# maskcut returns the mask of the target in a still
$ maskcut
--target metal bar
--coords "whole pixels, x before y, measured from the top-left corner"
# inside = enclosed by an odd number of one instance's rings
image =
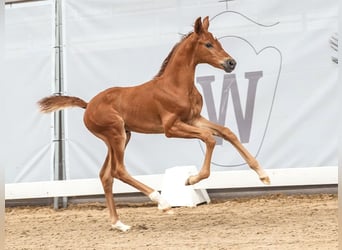
[[[9,4],[7,5],[11,4],[24,3],[31,2],[35,2],[48,1],[46,0],[5,0],[5,3],[6,5]]]
[[[66,180],[65,161],[65,139],[64,116],[64,111],[58,111],[54,113],[54,141],[53,139],[54,147],[54,180]],[[63,95],[64,91],[63,63],[63,48],[62,25],[62,0],[55,0],[54,4],[55,10],[55,75],[55,84],[54,95]],[[67,206],[67,197],[54,197],[54,209],[59,209],[60,201],[62,201],[62,206],[65,207]]]

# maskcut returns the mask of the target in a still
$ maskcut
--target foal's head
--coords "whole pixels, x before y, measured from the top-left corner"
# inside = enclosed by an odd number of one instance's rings
[[[209,22],[209,18],[207,17],[203,18],[203,24],[200,17],[195,21],[194,30],[194,35],[197,40],[197,46],[196,59],[198,63],[207,63],[213,66],[224,70],[229,73],[233,71],[236,65],[236,61],[223,49],[220,43],[212,34],[213,33],[208,32]]]

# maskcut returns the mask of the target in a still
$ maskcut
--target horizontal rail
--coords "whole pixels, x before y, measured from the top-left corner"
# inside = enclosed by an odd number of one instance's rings
[[[24,183],[13,183],[5,184],[5,200],[40,198],[59,197],[69,197],[95,195],[104,194],[100,179],[81,179],[58,181],[47,181]],[[271,179],[271,187],[301,186],[310,185],[329,185],[338,183],[338,166],[325,166],[323,167],[297,168],[275,169],[266,169]],[[235,188],[241,188],[266,187],[258,179],[257,175],[252,170],[241,170],[237,171],[224,171],[212,172],[209,178],[200,182],[192,187],[196,189],[212,189]],[[135,176],[135,178],[157,190],[161,190],[164,174],[146,175]],[[115,180],[113,186],[114,193],[130,193],[137,192],[136,189],[118,180]]]

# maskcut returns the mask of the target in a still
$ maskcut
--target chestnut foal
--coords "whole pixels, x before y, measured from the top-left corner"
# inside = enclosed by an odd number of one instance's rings
[[[254,157],[248,152],[229,128],[211,122],[201,116],[202,102],[202,97],[194,84],[194,77],[196,65],[202,63],[207,63],[228,73],[234,70],[236,62],[222,47],[218,40],[208,31],[209,23],[209,17],[204,17],[203,22],[199,16],[195,22],[193,31],[184,37],[172,50],[164,61],[159,72],[152,80],[134,87],[112,87],[98,94],[88,103],[79,98],[70,96],[52,96],[41,99],[39,103],[42,112],[50,112],[74,106],[84,108],[84,122],[87,128],[96,136],[103,140],[108,149],[107,156],[100,172],[100,176],[109,210],[112,227],[126,232],[130,227],[121,222],[117,213],[112,191],[114,177],[134,187],[146,195],[153,201],[158,202],[158,208],[164,211],[171,211],[168,203],[160,196],[159,192],[133,178],[126,170],[124,163],[124,152],[131,135],[131,131],[143,133],[164,133],[167,137],[190,138],[196,138],[202,140],[206,145],[206,151],[203,165],[198,174],[190,177],[186,180],[186,185],[192,185],[210,176],[210,166],[213,150],[216,142],[214,136],[218,136],[230,142],[238,151],[248,164],[258,175],[261,181],[266,184],[270,184],[270,179]]]

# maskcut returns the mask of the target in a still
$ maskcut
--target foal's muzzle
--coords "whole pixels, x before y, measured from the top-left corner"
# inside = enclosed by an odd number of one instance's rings
[[[226,72],[228,73],[232,72],[235,68],[236,66],[236,62],[235,60],[231,58],[232,59],[228,59],[226,60],[221,64]]]

